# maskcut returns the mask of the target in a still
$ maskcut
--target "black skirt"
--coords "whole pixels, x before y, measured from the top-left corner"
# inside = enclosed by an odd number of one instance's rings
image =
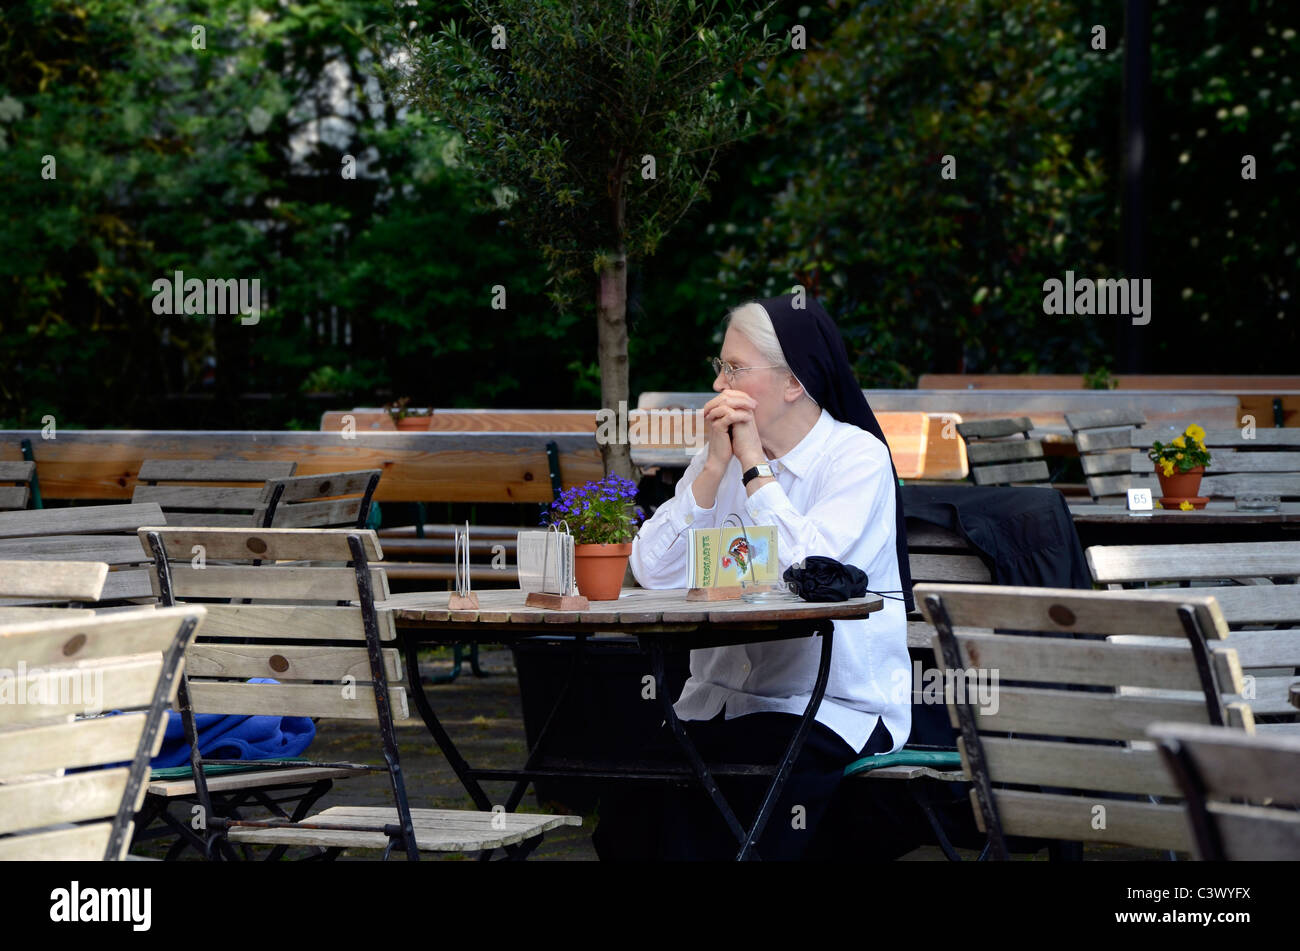
[[[602,793],[593,843],[601,860],[612,861],[732,861],[740,847],[709,796],[694,780],[688,785],[641,782],[609,787]],[[764,861],[789,861],[804,858],[847,765],[860,756],[889,751],[894,743],[882,718],[861,753],[855,752],[837,733],[815,721],[756,849]],[[723,711],[709,721],[683,721],[684,728],[706,763],[777,765],[802,718],[783,712],[755,713],[727,720]],[[756,815],[771,777],[718,777],[718,785],[742,825],[748,828]],[[644,760],[684,763],[685,758],[665,723],[639,756]]]

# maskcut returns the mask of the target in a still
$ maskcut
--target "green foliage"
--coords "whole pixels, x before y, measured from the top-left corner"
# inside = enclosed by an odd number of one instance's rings
[[[823,42],[779,73],[781,98],[792,106],[781,141],[757,169],[778,188],[761,212],[733,220],[734,236],[722,256],[718,280],[734,300],[783,293],[798,283],[823,300],[838,318],[865,386],[909,386],[922,371],[1036,371],[1055,364],[1087,365],[1101,348],[1094,324],[1047,319],[1042,315],[1042,281],[1070,266],[1106,274],[1103,234],[1114,209],[1098,151],[1073,146],[1068,133],[1098,73],[1115,68],[1113,56],[1088,51],[1063,0],[1028,0],[1010,6],[967,0],[868,4],[851,9]]]
[[[551,299],[564,310],[592,291],[594,275],[616,254],[634,260],[651,255],[692,204],[706,197],[719,150],[746,135],[747,111],[759,105],[757,84],[736,80],[752,62],[775,53],[781,42],[756,28],[762,14],[748,14],[710,0],[649,0],[631,5],[598,0],[471,0],[472,19],[449,23],[437,36],[410,35],[412,67],[401,79],[405,96],[464,138],[464,160],[508,197],[507,213],[529,243],[542,251],[552,274]]]
[[[1296,132],[1300,118],[1300,5],[1288,0],[1253,0],[1202,4],[1159,3],[1153,13],[1150,244],[1151,275],[1157,308],[1152,321],[1165,327],[1148,350],[1149,361],[1175,372],[1295,372],[1295,353],[1300,343],[1295,301],[1300,295],[1300,175],[1297,169]],[[1243,178],[1243,156],[1255,158],[1255,179]]]
[[[449,156],[449,138],[416,115],[406,122],[369,76],[367,25],[392,15],[386,0],[333,0],[264,9],[251,0],[196,0],[180,6],[161,0],[60,0],[9,7],[0,21],[0,321],[0,423],[32,427],[49,411],[64,425],[280,428],[290,418],[318,418],[321,407],[304,399],[328,384],[335,408],[406,392],[425,405],[555,405],[570,402],[555,371],[586,349],[563,317],[542,320],[546,276],[541,260],[507,235],[489,188]],[[265,301],[261,321],[248,327],[229,317],[155,315],[152,283],[179,270],[188,278],[259,278]],[[503,273],[511,275],[510,310],[492,311],[489,290]],[[44,155],[55,156],[56,178],[41,178]],[[345,155],[357,161],[356,178],[341,175]],[[282,402],[243,397],[258,392],[287,394]],[[193,48],[194,25],[205,26],[204,49]]]
[[[1108,367],[1103,367],[1083,374],[1083,389],[1102,390],[1110,390],[1118,388],[1119,382],[1111,373]]]

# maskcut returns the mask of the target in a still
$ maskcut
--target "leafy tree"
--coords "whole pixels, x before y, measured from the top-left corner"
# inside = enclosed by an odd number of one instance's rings
[[[742,81],[746,65],[776,54],[782,42],[767,33],[755,37],[759,17],[722,7],[716,0],[650,0],[625,4],[602,0],[471,0],[472,22],[450,24],[436,36],[410,34],[411,66],[403,87],[412,101],[463,136],[466,158],[489,180],[509,190],[509,214],[523,236],[541,250],[552,273],[551,298],[564,311],[583,293],[594,296],[602,404],[611,408],[628,398],[627,269],[629,262],[650,255],[694,202],[705,196],[719,149],[745,134],[746,108],[757,104],[758,83]],[[602,446],[607,470],[627,477],[633,474],[628,446]]]
[[[1073,146],[1070,137],[1098,73],[1114,68],[1113,53],[1093,52],[1064,0],[1025,0],[1010,6],[967,0],[869,4],[850,8],[828,36],[811,37],[808,55],[790,60],[771,90],[792,109],[781,142],[759,163],[757,175],[777,185],[762,207],[731,219],[732,241],[722,256],[718,284],[764,296],[802,285],[828,303],[849,341],[865,386],[909,385],[925,370],[1029,371],[1073,362],[1079,370],[1098,358],[1102,342],[1093,324],[1043,316],[1041,282],[1070,268],[1093,277],[1107,274],[1110,256],[1105,224],[1117,205],[1097,149]]]

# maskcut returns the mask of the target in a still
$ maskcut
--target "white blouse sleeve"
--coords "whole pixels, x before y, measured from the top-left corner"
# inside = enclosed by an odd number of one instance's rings
[[[810,555],[826,556],[842,562],[854,548],[872,560],[884,545],[895,546],[895,514],[893,475],[887,452],[875,453],[867,444],[856,443],[836,449],[836,463],[818,492],[815,504],[801,514],[778,482],[769,482],[747,499],[746,509],[754,524],[777,526],[779,574]]]
[[[698,506],[691,487],[703,467],[708,451],[706,446],[696,454],[676,487],[674,497],[658,507],[654,515],[642,525],[634,539],[630,563],[633,574],[639,584],[646,588],[681,588],[687,586],[688,529],[716,527],[717,501],[708,509]]]

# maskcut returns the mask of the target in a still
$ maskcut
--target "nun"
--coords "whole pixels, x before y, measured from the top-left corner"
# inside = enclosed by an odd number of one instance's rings
[[[829,680],[812,728],[756,850],[764,860],[796,860],[806,857],[845,766],[861,755],[896,751],[906,743],[911,727],[911,669],[906,640],[906,613],[912,606],[901,498],[888,445],[855,377],[839,329],[816,300],[790,295],[743,304],[730,312],[720,355],[713,360],[715,397],[704,407],[707,446],[695,455],[670,500],[660,506],[634,539],[630,569],[645,588],[687,588],[688,529],[719,527],[733,514],[747,525],[776,525],[779,572],[815,554],[856,566],[868,575],[868,588],[883,596],[884,608],[863,620],[835,621]],[[673,708],[706,762],[777,764],[792,738],[809,701],[820,660],[820,643],[814,637],[691,651],[690,676]],[[625,786],[603,795],[594,843],[602,860],[722,860],[734,858],[739,846],[707,795],[699,787]],[[742,825],[753,823],[769,778],[718,781]],[[666,724],[644,752],[648,758],[681,758]]]

